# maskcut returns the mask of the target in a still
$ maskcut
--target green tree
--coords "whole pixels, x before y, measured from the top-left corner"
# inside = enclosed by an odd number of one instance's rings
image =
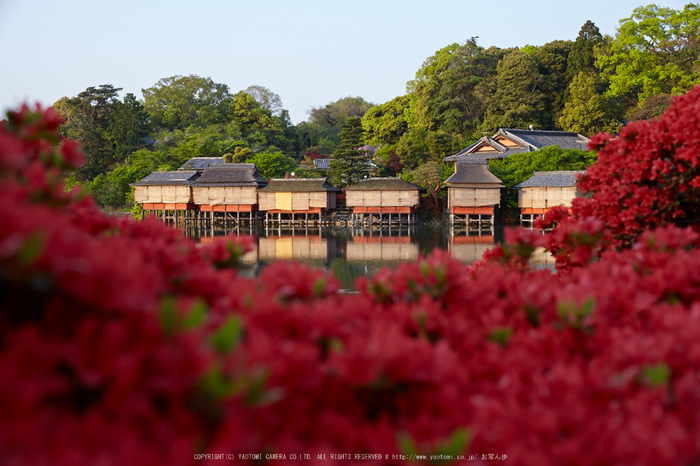
[[[537,60],[540,74],[542,77],[542,81],[539,87],[543,94],[546,112],[551,120],[547,122],[546,127],[554,129],[559,129],[559,118],[564,106],[566,91],[569,84],[569,79],[567,79],[567,64],[572,45],[571,41],[564,41],[558,40],[546,44],[538,48],[534,55]]]
[[[547,146],[537,151],[514,154],[504,159],[490,159],[489,168],[492,173],[501,180],[506,187],[511,188],[529,178],[536,171],[584,170],[596,161],[596,153],[577,149],[562,149],[557,146]]]
[[[416,78],[407,84],[407,89],[411,98],[411,110],[408,114],[410,127],[421,126],[430,131],[441,131],[460,136],[472,135],[483,119],[486,109],[484,91],[489,89],[488,81],[495,79],[497,66],[505,51],[495,48],[485,50],[477,45],[476,38],[472,38],[463,45],[452,44],[440,50],[426,61],[416,74]]]
[[[254,150],[258,151],[275,144],[280,139],[284,137],[284,130],[280,119],[272,116],[271,112],[263,108],[252,96],[242,91],[234,96],[230,115],[232,119],[242,131],[243,136],[247,139],[249,144]]]
[[[333,185],[341,188],[360,181],[367,170],[368,153],[366,149],[363,149],[364,139],[364,130],[363,130],[360,117],[355,116],[347,118],[341,127],[340,136],[340,143],[333,152],[328,173],[330,180]]]
[[[251,85],[242,92],[244,92],[252,97],[255,101],[259,103],[260,107],[270,112],[274,116],[281,116],[281,112],[284,110],[280,96],[263,86],[257,85]]]
[[[113,141],[111,140],[109,128],[112,123],[112,114],[118,101],[118,93],[122,88],[116,88],[110,84],[90,87],[76,97],[59,99],[54,105],[54,109],[66,119],[60,131],[67,137],[80,143],[85,156],[85,164],[75,174],[76,179],[80,181],[88,181],[94,179],[98,174],[106,173],[116,161]]]
[[[607,94],[616,97],[628,96],[642,103],[653,94],[682,94],[700,82],[700,4],[689,4],[681,11],[652,5],[636,8],[631,17],[621,20],[616,37],[612,42],[609,52],[598,56],[597,64],[611,83]]]
[[[588,20],[582,27],[577,38],[573,44],[567,59],[566,73],[569,83],[581,72],[589,73],[599,71],[596,67],[596,48],[604,44],[604,39],[598,28],[592,21]]]
[[[204,126],[228,121],[227,115],[232,98],[227,85],[216,83],[209,77],[205,78],[194,75],[185,76],[178,75],[161,79],[152,87],[142,90],[145,102],[145,107],[153,123],[157,126],[168,130],[183,129],[192,126]]]
[[[542,90],[543,77],[540,73],[537,60],[534,55],[529,55],[516,49],[507,55],[498,63],[497,88],[494,94],[489,99],[489,104],[484,122],[481,127],[482,131],[491,132],[495,131],[499,128],[527,128],[531,125],[539,129],[551,129],[551,115],[547,113],[545,96]]]
[[[409,110],[409,98],[406,96],[399,96],[384,104],[374,106],[368,109],[362,118],[362,125],[365,132],[365,139],[368,144],[379,146],[386,144],[396,144],[403,134],[408,131],[407,115]]]
[[[416,127],[403,135],[396,146],[395,152],[405,170],[412,170],[429,161],[440,161],[446,156],[452,155],[459,151],[462,145],[461,139],[447,133],[443,132],[428,131],[421,127]]]
[[[561,126],[564,130],[578,133],[589,136],[601,131],[616,134],[622,127],[622,108],[614,99],[604,93],[605,87],[600,76],[595,73],[581,71],[574,79],[569,87],[570,98],[565,106],[559,121]]]
[[[359,97],[346,97],[321,107],[312,107],[309,113],[309,121],[297,125],[302,142],[302,152],[317,148],[325,155],[329,155],[340,142],[340,132],[342,126],[348,118],[357,117],[362,118],[367,110],[375,105]]]
[[[431,199],[435,217],[439,217],[442,213],[440,194],[440,189],[444,186],[444,182],[454,170],[452,167],[436,161],[430,161],[405,174],[403,178],[426,188]]]
[[[123,161],[126,155],[144,146],[146,138],[150,131],[150,127],[148,115],[143,106],[132,93],[128,93],[122,101],[114,101],[110,122],[105,133],[108,138],[113,142],[118,162]]]
[[[275,178],[281,178],[287,173],[291,172],[296,166],[296,163],[291,158],[287,157],[281,152],[262,152],[254,155],[254,157],[246,161],[249,163],[254,163],[259,170],[262,176],[268,179]]]

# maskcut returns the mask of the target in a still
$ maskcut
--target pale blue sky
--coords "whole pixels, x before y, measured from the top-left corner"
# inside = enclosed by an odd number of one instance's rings
[[[159,79],[179,74],[211,77],[216,82],[227,84],[233,93],[258,84],[278,93],[295,124],[307,119],[309,108],[323,105],[347,96],[358,96],[380,104],[405,93],[406,82],[412,79],[424,60],[446,45],[477,36],[479,45],[505,47],[541,45],[554,40],[574,40],[585,21],[591,19],[604,34],[614,35],[620,19],[630,17],[640,0],[557,0],[525,1],[505,0],[493,2],[470,0],[356,0],[352,1],[316,0],[222,0],[170,1],[133,0],[0,0],[0,111],[24,102],[49,105],[63,96],[74,96],[89,87],[107,83],[122,88],[120,97],[130,92],[142,99],[141,89],[153,86]],[[656,4],[681,10],[688,1],[668,0]]]

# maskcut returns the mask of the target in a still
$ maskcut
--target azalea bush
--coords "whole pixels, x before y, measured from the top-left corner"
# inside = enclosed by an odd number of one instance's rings
[[[598,161],[589,167],[578,183],[578,188],[588,196],[575,198],[570,214],[560,211],[552,212],[545,223],[557,222],[574,224],[591,218],[599,220],[606,227],[599,230],[603,233],[604,249],[611,247],[629,247],[646,229],[664,225],[691,226],[696,229],[700,222],[700,87],[696,87],[686,94],[675,98],[669,109],[657,120],[631,122],[616,136],[600,133],[592,137],[590,148],[598,153]],[[552,245],[556,248],[563,246],[560,241]]]
[[[700,459],[700,338],[700,276],[697,232],[672,226],[642,230],[625,250],[607,246],[618,239],[613,223],[593,215],[567,219],[548,237],[537,231],[509,230],[506,244],[491,251],[483,261],[466,268],[443,251],[359,281],[357,294],[340,294],[334,277],[291,263],[272,263],[254,280],[237,275],[238,258],[253,244],[250,238],[225,238],[201,247],[156,220],[135,221],[102,215],[89,197],[62,188],[62,173],[81,164],[80,148],[56,135],[60,121],[51,110],[22,108],[0,126],[0,384],[0,451],[5,464],[193,464],[200,454],[250,455],[255,454],[309,455],[313,462],[319,454],[383,455],[363,462],[398,463],[397,454],[445,455],[455,461],[505,459],[511,464],[696,464]],[[536,248],[555,243],[567,248],[561,263],[574,265],[567,274],[529,268],[527,260]],[[685,131],[668,138],[685,138]]]

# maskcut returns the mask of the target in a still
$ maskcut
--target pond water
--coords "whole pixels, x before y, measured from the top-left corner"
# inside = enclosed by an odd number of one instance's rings
[[[216,228],[198,226],[183,228],[185,235],[201,243],[208,243],[213,237],[229,235],[251,235],[256,237],[257,248],[243,256],[243,275],[257,276],[264,266],[275,260],[297,261],[332,273],[340,281],[343,290],[353,291],[355,279],[361,276],[371,277],[385,267],[395,268],[402,262],[416,260],[437,248],[449,251],[453,257],[466,265],[481,258],[486,250],[502,242],[504,226],[499,224],[489,228],[475,229],[456,228],[445,225],[425,225],[397,228],[321,228],[262,227]],[[538,252],[533,259],[534,266],[551,267],[554,261],[542,252]]]

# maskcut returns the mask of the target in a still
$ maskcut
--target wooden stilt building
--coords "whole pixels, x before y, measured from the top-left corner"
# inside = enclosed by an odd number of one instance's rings
[[[530,178],[515,186],[518,190],[518,202],[521,212],[520,217],[521,223],[532,225],[537,217],[543,215],[553,207],[561,205],[570,207],[573,200],[577,195],[577,176],[585,172],[582,171],[553,171],[549,172],[535,172]]]
[[[493,224],[494,208],[500,205],[502,184],[500,180],[488,170],[488,161],[475,159],[463,159],[455,162],[455,173],[445,181],[448,192],[448,205],[451,224],[462,223],[466,225],[488,225]]]
[[[275,224],[302,225],[316,224],[320,225],[330,221],[329,213],[337,207],[337,195],[341,190],[329,185],[326,178],[291,178],[287,179],[272,179],[267,186],[259,189],[258,193],[260,210],[265,212],[265,225]]]
[[[426,191],[426,189],[398,178],[371,178],[345,188],[346,196],[346,206],[352,209],[351,220],[351,226],[361,226],[386,223],[411,224],[416,222],[417,209],[420,203],[420,194]]]
[[[192,185],[200,176],[196,170],[178,170],[176,171],[163,171],[153,172],[141,181],[131,184],[135,187],[134,196],[135,202],[141,204],[144,217],[155,215],[164,221],[171,220],[176,223],[194,219],[198,211],[198,206],[193,202]]]
[[[246,163],[234,164],[236,163],[209,165],[192,185],[194,203],[198,206],[203,216],[202,220],[209,220],[212,225],[218,221],[238,223],[245,222],[254,223],[258,218],[258,188],[266,186],[268,182],[260,174],[255,164]]]

